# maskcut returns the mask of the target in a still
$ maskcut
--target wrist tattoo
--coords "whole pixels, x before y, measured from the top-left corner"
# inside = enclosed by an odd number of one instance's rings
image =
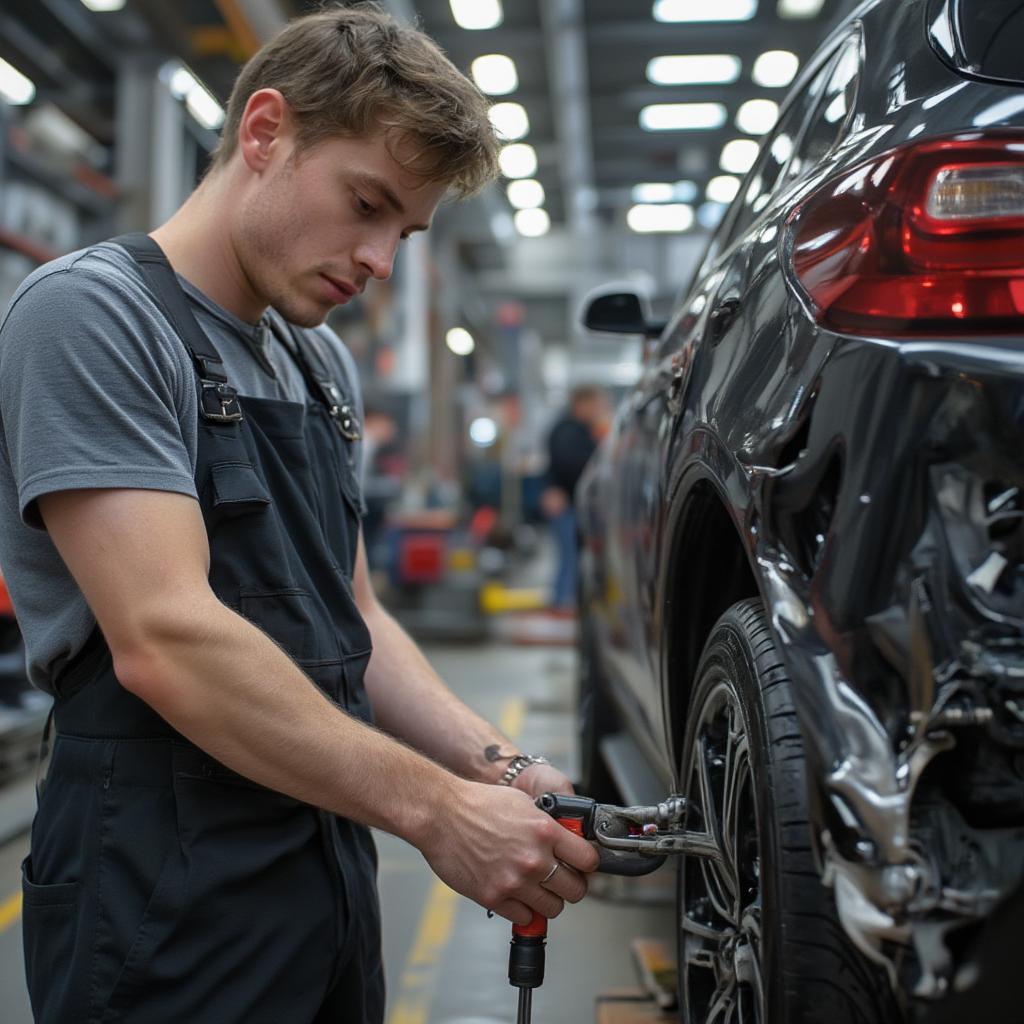
[[[495,763],[502,760],[509,760],[517,755],[514,754],[502,754],[500,751],[500,744],[494,744],[486,747],[483,752],[485,759],[490,763]]]

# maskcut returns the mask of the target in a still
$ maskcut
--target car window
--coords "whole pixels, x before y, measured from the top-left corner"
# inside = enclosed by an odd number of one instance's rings
[[[810,110],[816,106],[831,72],[833,61],[829,61],[783,112],[778,123],[765,139],[757,160],[750,171],[725,220],[728,224],[725,245],[729,244],[746,230],[768,202],[774,190],[780,182],[792,156],[795,143]]]
[[[860,36],[848,37],[826,60],[820,69],[782,111],[779,122],[767,137],[753,167],[713,235],[699,267],[681,294],[685,298],[700,279],[705,278],[718,258],[753,221],[768,202],[776,189],[796,176],[808,163],[811,153],[819,150],[828,132],[819,128],[814,137],[804,126],[823,122],[833,130],[826,151],[834,144],[845,121],[845,114],[853,105],[859,68]],[[836,123],[827,120],[839,114]]]
[[[840,138],[848,116],[855,103],[861,68],[861,38],[857,33],[843,43],[835,60],[830,67],[827,82],[796,146],[786,173],[787,181],[815,166],[829,154]]]

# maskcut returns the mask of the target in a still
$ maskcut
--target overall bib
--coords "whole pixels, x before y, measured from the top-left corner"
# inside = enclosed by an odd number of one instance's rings
[[[58,683],[54,714],[56,738],[23,872],[26,967],[34,1015],[41,1024],[113,1023],[158,1024],[380,1024],[384,1007],[374,844],[367,829],[255,784],[207,756],[117,682],[109,649],[98,629]],[[211,548],[210,585],[219,599],[270,636],[335,705],[361,720],[372,721],[362,678],[370,655],[371,637],[355,605],[352,586],[359,526],[359,488],[351,449],[359,424],[307,337],[294,332],[286,340],[311,392],[306,404],[237,396],[225,378],[222,361],[195,319],[172,270],[155,242],[142,234],[116,239],[139,261],[152,291],[191,354],[196,372],[200,414],[196,484]]]

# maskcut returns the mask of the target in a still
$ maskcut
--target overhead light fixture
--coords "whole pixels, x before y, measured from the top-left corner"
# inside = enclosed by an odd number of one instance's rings
[[[792,19],[805,18],[811,18],[817,16],[824,6],[824,0],[778,0],[777,11],[780,17]]]
[[[765,99],[753,99],[742,104],[738,110],[735,123],[740,130],[752,135],[764,135],[773,128],[778,118],[779,106],[774,101]]]
[[[547,212],[541,208],[533,209],[519,209],[514,216],[515,226],[519,233],[525,237],[540,237],[546,234],[550,228],[550,218]]]
[[[471,62],[471,74],[479,89],[487,95],[504,95],[515,91],[518,86],[518,77],[515,64],[508,56],[497,54],[489,54],[477,58]]]
[[[713,4],[705,0],[655,0],[653,8],[653,16],[656,21],[665,22],[700,22],[745,21],[753,18],[757,10],[757,0],[714,0]]]
[[[701,226],[709,230],[714,230],[718,226],[722,219],[727,208],[727,205],[717,202],[709,201],[702,204],[697,211],[697,219]]]
[[[730,203],[738,193],[741,181],[736,177],[731,175],[720,175],[712,178],[708,183],[705,193],[706,199],[715,203],[726,204]]]
[[[529,133],[529,120],[526,110],[521,104],[513,102],[501,102],[492,105],[489,110],[490,122],[499,136],[509,141],[522,138]]]
[[[783,50],[773,50],[762,53],[756,60],[752,69],[752,80],[758,85],[771,88],[787,86],[791,83],[799,68],[799,60],[796,54]]]
[[[647,79],[654,84],[672,85],[693,84],[729,84],[738,80],[741,70],[741,61],[738,56],[726,54],[702,54],[700,55],[669,55],[656,57],[648,62],[646,72]]]
[[[485,30],[497,27],[502,23],[503,17],[502,5],[500,0],[450,0],[450,5],[454,19],[461,28],[469,30]]]
[[[82,0],[83,5],[93,12],[112,12],[120,10],[125,6],[125,0]]]
[[[751,167],[757,158],[759,147],[757,142],[747,139],[737,139],[729,142],[723,147],[719,164],[724,171],[735,174],[745,174]]]
[[[720,103],[687,103],[655,104],[644,107],[640,112],[640,126],[647,131],[715,129],[722,126],[726,119],[726,107]]]
[[[538,164],[535,150],[531,145],[524,143],[512,143],[501,148],[499,155],[499,165],[502,172],[507,178],[531,178],[536,172]]]
[[[675,189],[671,183],[661,183],[651,182],[634,185],[631,191],[631,197],[634,203],[643,204],[664,203],[671,202],[675,197]]]
[[[25,105],[32,102],[36,94],[35,84],[30,79],[9,63],[0,58],[0,96],[10,105]]]
[[[510,204],[517,209],[532,209],[542,206],[545,200],[545,191],[541,183],[534,179],[526,178],[510,182],[506,191]]]
[[[686,204],[636,204],[627,212],[627,223],[631,230],[640,233],[671,232],[683,232],[693,227],[694,213],[692,207]]]
[[[199,124],[208,129],[215,131],[222,126],[225,118],[224,110],[210,91],[188,68],[176,61],[171,61],[164,65],[160,72],[160,77],[165,83],[174,98],[184,101],[187,109]]]
[[[475,348],[475,341],[471,334],[465,329],[461,327],[453,327],[446,333],[446,345],[455,355],[462,356],[467,356],[473,352]]]

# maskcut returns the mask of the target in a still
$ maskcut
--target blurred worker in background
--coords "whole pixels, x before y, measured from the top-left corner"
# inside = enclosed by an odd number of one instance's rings
[[[576,488],[585,466],[607,429],[609,412],[609,404],[603,390],[589,385],[576,388],[571,394],[568,410],[556,421],[548,436],[548,465],[545,488],[541,496],[541,508],[551,525],[557,548],[557,567],[552,590],[551,605],[554,610],[568,612],[575,608],[577,581],[577,528],[574,504]]]
[[[208,175],[175,215],[151,235],[126,236],[61,258],[33,273],[14,296],[0,330],[0,559],[25,636],[31,679],[55,696],[55,743],[24,868],[26,963],[34,1015],[43,1024],[104,1019],[155,1024],[253,1024],[257,1022],[380,1024],[384,1015],[373,825],[409,840],[450,887],[513,921],[527,923],[534,910],[550,918],[583,895],[596,852],[535,807],[536,794],[572,790],[564,774],[516,746],[452,695],[373,593],[360,532],[361,401],[352,358],[323,322],[329,311],[390,274],[400,240],[427,227],[445,194],[469,195],[495,177],[497,146],[484,98],[426,37],[370,5],[331,8],[294,22],[245,66],[230,98],[223,136]]]

